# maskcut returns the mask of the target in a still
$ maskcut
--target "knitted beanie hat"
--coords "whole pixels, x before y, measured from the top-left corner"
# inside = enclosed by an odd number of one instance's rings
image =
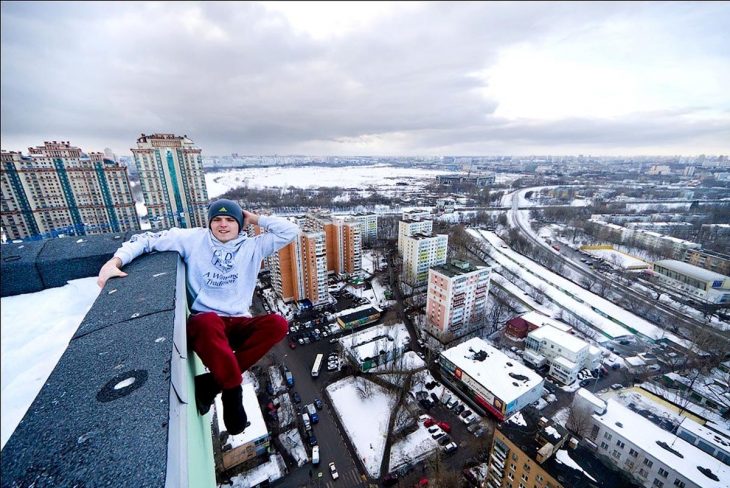
[[[243,229],[244,218],[242,209],[239,204],[231,200],[225,199],[220,199],[210,204],[208,212],[208,223],[209,227],[212,219],[217,216],[226,216],[234,218],[239,225],[239,234]]]

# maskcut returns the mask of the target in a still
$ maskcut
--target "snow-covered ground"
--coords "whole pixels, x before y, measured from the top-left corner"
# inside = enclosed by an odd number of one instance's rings
[[[418,429],[401,440],[394,443],[391,447],[389,462],[389,471],[393,471],[403,464],[407,463],[414,464],[430,456],[438,447],[438,443],[430,435],[421,422]]]
[[[1,379],[0,383],[1,421],[1,449],[5,445],[66,349],[70,340],[100,292],[95,276],[71,281],[67,285],[38,292],[0,298],[1,319],[0,324],[1,347],[0,362]]]
[[[380,468],[385,446],[385,441],[390,414],[395,402],[395,395],[364,378],[347,377],[326,387],[327,392],[346,432],[356,451],[371,477],[376,478],[380,477]],[[370,392],[369,396],[363,398],[358,391],[358,386],[367,388]]]
[[[399,182],[408,181],[408,191],[412,192],[415,187],[422,187],[434,180],[437,175],[454,173],[450,171],[400,167],[379,164],[370,166],[336,167],[322,166],[287,167],[274,167],[235,169],[205,173],[205,178],[209,199],[219,196],[231,189],[239,187],[264,188],[285,188],[289,187],[306,188],[331,187],[358,188],[375,187],[379,190],[403,190],[403,186],[395,185]]]
[[[641,268],[650,268],[651,264],[642,260],[621,252],[610,249],[590,249],[585,251],[592,255],[605,260],[610,264],[614,264],[623,269],[628,269],[632,268],[636,269]]]
[[[295,428],[279,434],[278,439],[283,447],[297,463],[297,466],[302,466],[310,460],[305,448],[298,429],[295,426]]]
[[[548,270],[526,257],[507,248],[501,247],[505,244],[492,232],[469,229],[470,234],[477,238],[482,238],[491,244],[495,251],[492,255],[501,265],[516,273],[527,282],[536,287],[545,287],[545,294],[564,308],[581,317],[612,338],[632,334],[627,328],[595,312],[596,309],[609,316],[621,323],[629,325],[643,335],[653,339],[664,338],[688,348],[692,347],[691,343],[673,334],[666,331],[597,295],[586,290],[567,279]]]

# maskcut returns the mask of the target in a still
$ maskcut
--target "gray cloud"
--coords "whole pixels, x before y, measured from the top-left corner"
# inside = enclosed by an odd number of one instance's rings
[[[660,14],[669,9],[668,23],[679,23],[688,48],[724,54],[728,46],[719,20],[729,7],[706,4],[544,3],[431,3],[378,21],[375,25],[339,38],[320,41],[291,29],[284,17],[253,3],[40,3],[6,2],[2,4],[2,149],[19,150],[52,139],[64,139],[93,151],[108,146],[125,155],[140,132],[172,132],[190,135],[208,154],[243,153],[378,154],[431,153],[528,153],[549,149],[573,152],[572,147],[589,148],[607,152],[687,149],[683,152],[711,152],[722,148],[730,130],[729,115],[698,118],[689,114],[649,113],[613,120],[593,118],[567,119],[549,123],[536,120],[508,120],[494,115],[499,102],[483,97],[484,80],[474,75],[494,65],[501,48],[557,36],[574,36],[610,24],[640,14],[663,21]],[[201,13],[195,22],[188,15],[192,9]],[[381,143],[362,146],[363,140]]]

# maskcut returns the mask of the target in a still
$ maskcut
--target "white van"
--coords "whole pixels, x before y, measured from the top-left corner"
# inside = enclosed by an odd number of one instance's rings
[[[307,413],[303,413],[302,415],[302,419],[304,426],[304,430],[306,431],[310,431],[311,429],[310,419],[308,414]]]
[[[312,452],[311,461],[314,466],[318,465],[320,461],[319,450],[319,445],[315,445],[312,449]]]

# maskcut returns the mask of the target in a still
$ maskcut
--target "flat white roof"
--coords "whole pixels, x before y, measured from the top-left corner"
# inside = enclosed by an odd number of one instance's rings
[[[519,316],[524,320],[528,322],[541,327],[544,325],[549,325],[566,332],[572,329],[572,327],[557,320],[551,318],[539,312],[535,311],[531,311]]]
[[[377,325],[339,339],[343,349],[351,350],[356,357],[361,360],[372,357],[377,356],[380,350],[384,350],[391,349],[395,346],[401,346],[406,342],[410,341],[410,335],[404,323],[399,323],[389,326],[381,325]],[[380,336],[389,336],[393,341],[386,338],[375,339]],[[394,340],[398,340],[399,344],[395,344]]]
[[[250,425],[246,427],[243,433],[229,436],[229,440],[233,449],[249,443],[269,434],[261,412],[253,384],[245,382],[242,386],[242,395],[243,403]],[[227,430],[223,421],[223,409],[221,395],[217,395],[215,402],[215,418],[220,432]]]
[[[569,370],[573,370],[577,367],[576,363],[562,356],[556,356],[550,360],[551,362],[556,363],[560,365]]]
[[[730,479],[730,467],[682,439],[671,433],[662,429],[647,419],[629,409],[614,399],[608,399],[607,404],[607,411],[602,415],[594,414],[593,419],[617,433],[662,463],[703,488],[727,488],[727,479]],[[720,481],[715,481],[703,474],[697,467],[709,469]],[[681,457],[660,446],[657,442],[662,442],[683,455]]]
[[[512,359],[480,338],[473,338],[440,353],[443,356],[500,399],[507,405],[535,387],[543,383],[543,378],[530,369],[517,361]],[[482,361],[474,359],[475,353],[483,350],[487,355]],[[509,374],[520,375],[525,379],[517,379]]]
[[[689,432],[702,439],[706,442],[727,453],[730,452],[730,438],[727,434],[710,429],[688,418],[687,418],[682,421],[680,428]]]
[[[578,353],[585,348],[588,347],[588,343],[569,333],[558,329],[550,325],[546,325],[528,333],[528,336],[538,340],[548,340],[574,353]]]
[[[606,402],[592,393],[588,390],[581,387],[576,391],[576,395],[577,395],[589,402],[600,410],[603,411],[606,407]]]
[[[655,262],[655,264],[702,281],[712,281],[729,279],[730,277],[684,262],[675,260],[660,260]]]

